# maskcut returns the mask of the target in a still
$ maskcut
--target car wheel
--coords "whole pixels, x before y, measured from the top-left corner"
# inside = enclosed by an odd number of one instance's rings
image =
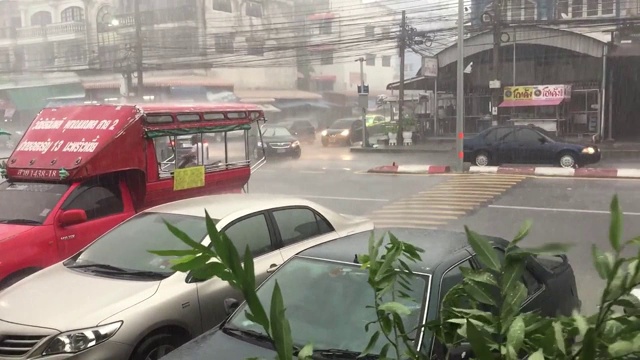
[[[182,339],[168,334],[156,334],[144,340],[137,348],[131,359],[134,360],[156,360],[165,356],[185,343]]]
[[[302,153],[301,148],[298,152],[294,152],[293,156],[292,154],[292,159],[299,159],[301,156],[301,151]]]
[[[566,168],[574,168],[576,165],[575,155],[574,154],[569,152],[565,152],[560,154],[558,162],[561,167]]]
[[[327,147],[328,145],[328,141],[324,140],[322,140],[322,143],[323,147]]]
[[[474,160],[474,164],[481,167],[488,166],[490,163],[490,157],[488,153],[484,151],[483,151],[476,153]]]

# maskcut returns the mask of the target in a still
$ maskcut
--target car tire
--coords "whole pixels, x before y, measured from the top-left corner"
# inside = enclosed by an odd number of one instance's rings
[[[475,154],[473,161],[474,165],[482,167],[490,165],[491,159],[489,153],[485,151],[480,151]]]
[[[156,360],[161,358],[182,345],[186,342],[181,338],[164,333],[160,333],[151,336],[142,341],[136,349],[130,360]]]
[[[576,160],[576,156],[574,153],[570,152],[562,152],[558,157],[558,165],[563,168],[575,168],[577,164]]]
[[[292,154],[292,159],[300,159],[302,150],[300,148],[300,151],[296,152],[294,152],[293,156]]]
[[[324,147],[328,147],[328,141],[324,140],[320,141],[322,142],[322,146]]]

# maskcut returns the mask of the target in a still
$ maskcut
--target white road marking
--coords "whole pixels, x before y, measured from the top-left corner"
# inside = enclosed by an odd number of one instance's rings
[[[326,172],[322,171],[305,170],[298,171],[301,173],[314,174],[323,174]]]
[[[381,202],[388,202],[389,200],[390,199],[369,198],[362,198],[340,197],[320,196],[304,195],[298,195],[296,196],[309,198],[326,199],[342,200],[353,201],[362,201]]]
[[[487,207],[492,208],[518,210],[542,211],[559,212],[587,213],[592,214],[610,214],[610,211],[602,210],[573,209],[563,208],[551,208],[533,207],[519,206],[497,205],[490,205]],[[623,212],[624,215],[636,216],[640,216],[640,212]]]

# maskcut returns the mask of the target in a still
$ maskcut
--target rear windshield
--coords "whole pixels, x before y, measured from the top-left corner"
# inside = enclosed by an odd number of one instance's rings
[[[351,120],[337,120],[329,127],[332,129],[347,129],[351,127],[351,124],[354,122]]]
[[[0,184],[0,223],[11,224],[37,225],[42,224],[69,188],[69,185],[63,184],[33,183],[15,182],[5,182]]]

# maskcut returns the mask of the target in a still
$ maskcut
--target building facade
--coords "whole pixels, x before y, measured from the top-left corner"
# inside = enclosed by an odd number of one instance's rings
[[[399,70],[397,43],[400,21],[399,13],[377,2],[364,2],[360,0],[299,0],[297,7],[299,14],[303,14],[306,25],[306,51],[299,57],[299,69],[302,76],[308,79],[308,85],[311,90],[326,92],[341,92],[357,94],[357,87],[363,79],[369,86],[371,92],[384,92],[388,83],[393,80]],[[363,71],[361,75],[359,58],[363,58]]]

